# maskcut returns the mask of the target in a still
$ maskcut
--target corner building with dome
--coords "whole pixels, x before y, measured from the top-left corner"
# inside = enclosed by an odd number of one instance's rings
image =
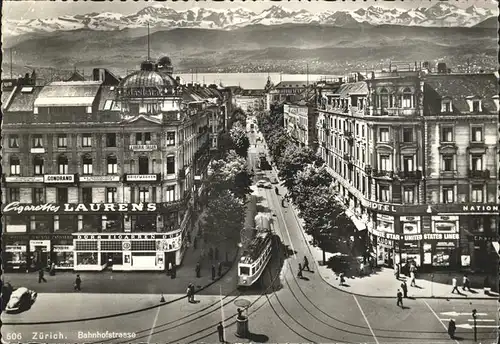
[[[184,252],[189,245],[196,212],[203,197],[208,164],[218,145],[218,137],[225,129],[228,115],[231,111],[231,91],[215,85],[182,84],[180,78],[174,78],[171,58],[163,57],[156,61],[148,60],[142,62],[139,70],[120,79],[104,68],[93,69],[92,80],[53,81],[41,87],[28,75],[8,85],[3,85],[3,123],[2,196],[4,223],[2,246],[4,254],[4,268],[8,271],[33,271],[54,261],[58,270],[97,271],[108,269],[119,271],[164,270],[170,264],[181,265]]]

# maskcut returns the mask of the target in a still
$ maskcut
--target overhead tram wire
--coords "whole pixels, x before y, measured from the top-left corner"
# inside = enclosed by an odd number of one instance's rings
[[[302,294],[316,309],[329,318],[333,320],[349,326],[365,329],[370,329],[366,326],[360,325],[350,323],[337,318],[330,315],[318,307],[305,293],[302,287],[298,282],[296,278],[292,278]],[[327,323],[311,313],[303,304],[292,290],[288,280],[285,274],[284,278],[294,298],[304,310],[314,318],[327,326],[337,330],[340,330],[347,333],[362,335],[366,335],[358,332],[349,331],[336,327]],[[432,334],[437,333],[442,333],[442,331],[428,331],[406,330],[396,330],[373,328],[373,330],[381,331],[386,332],[392,332],[427,333]],[[409,339],[406,337],[381,336],[377,336],[382,338]],[[293,271],[290,261],[286,261],[291,271]],[[295,216],[296,217],[295,211],[293,212]],[[272,192],[269,192],[271,195],[272,197]],[[294,276],[293,272],[291,276]],[[371,335],[365,334],[371,337]],[[434,338],[429,338],[430,340]],[[279,230],[282,232],[282,229]]]
[[[211,311],[203,315],[201,315],[195,318],[183,323],[167,329],[162,329],[158,331],[144,335],[140,337],[136,337],[135,339],[147,338],[151,335],[162,333],[172,329],[176,327],[182,326],[189,323],[202,318],[220,309],[216,308]],[[258,302],[268,291],[279,277],[279,273],[277,273],[268,286],[265,291],[260,294],[258,298],[251,303],[248,307],[249,308]],[[212,329],[219,323],[216,323],[205,328],[192,333],[176,340],[170,341],[172,343],[176,343],[192,336],[210,329]],[[163,324],[141,330],[140,333],[151,331],[151,330],[167,325]],[[224,304],[224,306],[230,303],[235,301],[244,294],[240,292],[235,298],[228,302]],[[171,324],[181,319],[185,319],[197,313],[192,313],[174,321],[171,321],[167,324]],[[198,313],[211,307],[216,304],[220,304],[220,300],[219,300],[206,307],[202,310],[198,311]],[[236,314],[226,317],[223,321],[227,321],[236,316]],[[260,306],[250,314],[256,313],[265,303]],[[230,322],[226,327],[233,325],[237,321]],[[128,341],[118,342],[119,343],[129,343]],[[95,343],[101,343],[104,341],[94,342]],[[229,295],[225,297],[226,299]],[[237,288],[233,290],[237,290]]]

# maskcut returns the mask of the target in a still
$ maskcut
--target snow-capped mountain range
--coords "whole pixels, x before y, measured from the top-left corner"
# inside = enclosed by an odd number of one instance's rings
[[[128,15],[106,12],[71,16],[67,15],[55,18],[24,20],[4,20],[4,35],[16,36],[29,33],[67,31],[82,29],[88,29],[104,31],[146,27],[148,23],[153,27],[170,29],[179,28],[233,29],[250,25],[311,24],[342,26],[351,26],[366,23],[373,25],[435,26],[440,27],[468,27],[473,26],[497,14],[494,10],[473,6],[463,9],[449,3],[439,2],[428,8],[420,8],[405,10],[395,8],[391,9],[372,6],[355,10],[327,11],[320,13],[312,13],[306,10],[294,11],[276,5],[268,8],[259,13],[255,13],[244,8],[221,10],[202,8],[195,8],[184,11],[176,11],[162,4],[157,4],[144,8],[134,14]]]

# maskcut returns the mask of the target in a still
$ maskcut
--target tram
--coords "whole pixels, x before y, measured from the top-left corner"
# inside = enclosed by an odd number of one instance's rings
[[[256,235],[244,251],[238,263],[238,286],[243,287],[251,286],[253,284],[258,280],[271,258],[272,241],[271,222],[270,217],[266,214],[260,213],[255,216],[256,230]]]

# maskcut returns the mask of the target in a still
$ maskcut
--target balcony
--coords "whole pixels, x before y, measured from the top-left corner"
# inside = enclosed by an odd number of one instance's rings
[[[344,153],[344,157],[343,155],[344,160],[349,161],[351,160],[351,155],[346,153]]]
[[[394,177],[394,173],[393,171],[377,170],[373,170],[373,177],[378,178],[387,177],[392,179]]]
[[[365,168],[365,173],[369,175],[371,175],[371,174],[373,170],[372,166],[370,165],[366,165]]]
[[[490,177],[490,171],[488,170],[481,171],[477,170],[469,170],[468,172],[468,176],[469,178],[480,179],[489,179]]]
[[[422,172],[418,170],[416,171],[402,171],[398,172],[398,176],[400,179],[417,180],[423,179],[422,178]]]
[[[383,109],[373,109],[372,115],[376,116],[409,116],[418,115],[418,109],[414,108],[385,108]]]

